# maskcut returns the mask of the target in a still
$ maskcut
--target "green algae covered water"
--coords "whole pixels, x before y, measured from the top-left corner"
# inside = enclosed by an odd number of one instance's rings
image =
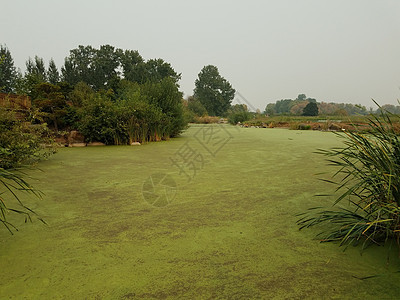
[[[315,174],[329,170],[322,157],[313,152],[318,148],[328,148],[341,145],[341,141],[331,133],[277,129],[239,128],[215,125],[190,127],[180,138],[139,146],[115,146],[60,149],[59,153],[39,165],[40,169],[28,172],[35,179],[32,183],[45,194],[42,200],[24,197],[24,202],[46,220],[47,226],[36,220],[26,225],[21,217],[10,215],[10,219],[20,230],[11,236],[4,227],[0,228],[0,299],[291,299],[309,298],[320,299],[395,299],[400,297],[400,266],[397,254],[382,247],[371,247],[361,254],[359,248],[351,247],[344,251],[335,244],[329,243],[321,244],[314,238],[319,229],[299,231],[296,225],[296,215],[315,205],[330,205],[331,199],[315,198],[315,194],[332,192],[331,186],[319,180]]]

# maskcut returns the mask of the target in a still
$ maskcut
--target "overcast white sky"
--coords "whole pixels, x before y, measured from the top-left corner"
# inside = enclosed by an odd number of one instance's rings
[[[53,57],[59,69],[69,52],[80,44],[98,47],[104,44],[110,44],[118,48],[137,50],[145,59],[162,58],[170,63],[178,73],[182,73],[181,88],[186,96],[192,94],[195,79],[203,66],[210,64],[216,65],[224,77],[255,107],[263,110],[267,104],[283,98],[295,98],[298,94],[303,93],[320,101],[343,102],[373,106],[371,97],[383,104],[397,104],[400,94],[400,0],[263,0],[232,1],[204,0],[199,1],[181,0],[149,0],[145,1],[123,0],[106,1],[102,0],[0,0],[1,15],[0,22],[0,43],[8,46],[17,67],[25,70],[25,60],[36,55],[44,58],[46,62]]]

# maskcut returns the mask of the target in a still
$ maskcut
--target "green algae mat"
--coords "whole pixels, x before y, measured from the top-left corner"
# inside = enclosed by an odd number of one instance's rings
[[[47,226],[36,220],[26,225],[20,217],[10,216],[10,220],[20,229],[12,236],[4,228],[0,228],[0,299],[299,299],[303,298],[326,299],[395,299],[400,297],[400,265],[396,252],[382,247],[371,247],[361,254],[359,248],[351,247],[344,251],[333,243],[319,243],[315,238],[318,228],[299,231],[296,225],[297,215],[313,205],[329,205],[333,199],[314,198],[315,194],[332,192],[332,186],[318,180],[320,172],[331,171],[322,157],[313,152],[318,148],[328,148],[341,145],[341,141],[333,133],[254,128],[240,129],[226,125],[192,125],[181,137],[167,141],[138,146],[117,146],[62,149],[50,159],[39,164],[40,170],[28,171],[35,180],[31,182],[45,194],[42,200],[24,198],[24,202],[46,220]],[[388,252],[392,259],[387,265]]]

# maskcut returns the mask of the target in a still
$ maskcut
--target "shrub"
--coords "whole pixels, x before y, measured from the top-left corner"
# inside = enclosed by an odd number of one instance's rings
[[[18,193],[22,191],[33,195],[40,198],[40,192],[36,190],[24,179],[25,174],[21,172],[21,168],[34,163],[43,158],[48,156],[55,151],[53,140],[47,127],[45,124],[39,125],[32,125],[16,118],[16,112],[0,109],[0,221],[12,234],[12,230],[18,230],[15,226],[8,222],[6,217],[8,213],[15,213],[24,215],[26,221],[31,221],[31,214],[35,214],[33,211],[22,203],[19,198]],[[45,148],[46,144],[50,144],[53,147]],[[42,218],[37,218],[43,222]],[[10,203],[14,204],[11,208]]]
[[[299,124],[299,130],[310,130],[311,129],[311,125],[305,124]]]
[[[16,118],[16,114],[12,111],[7,111],[3,109],[0,109],[0,168],[7,169],[16,168],[25,165],[30,165],[54,153],[56,148],[52,138],[51,133],[45,124],[37,125],[32,125]]]
[[[297,130],[309,130],[311,129],[311,125],[302,123],[291,123],[290,125],[290,129]]]
[[[244,111],[240,111],[242,112],[234,112],[228,115],[228,122],[233,125],[235,125],[239,123],[239,122],[242,123],[251,119],[252,115],[250,112]]]
[[[78,115],[80,120],[78,123],[78,130],[84,135],[87,142],[98,141],[107,144],[126,144],[128,140],[126,125],[120,117],[124,110],[117,106],[106,96],[98,94],[96,96],[84,102],[82,108],[79,110]]]
[[[143,142],[165,140],[178,135],[187,127],[188,116],[185,115],[184,106],[182,102],[182,95],[175,83],[170,78],[166,78],[157,83],[149,82],[140,85],[136,83],[124,82],[119,92],[120,96],[115,105],[121,108],[122,116],[119,118],[125,122],[130,141],[136,141]]]
[[[203,124],[219,123],[220,117],[210,116],[205,116],[203,117],[195,117],[194,119],[194,123]]]
[[[189,96],[187,102],[187,106],[190,112],[191,112],[196,116],[203,117],[207,115],[207,111],[204,107],[202,103],[197,99],[191,96]]]
[[[335,209],[313,208],[302,216],[298,223],[301,228],[310,227],[319,224],[329,224],[334,227],[325,232],[320,234],[322,241],[340,241],[340,245],[356,244],[363,240],[363,248],[371,243],[384,243],[388,241],[396,241],[399,247],[400,231],[400,142],[391,118],[400,118],[387,112],[383,112],[378,116],[371,115],[368,119],[369,132],[355,130],[350,132],[344,131],[344,147],[327,150],[319,150],[318,152],[326,156],[329,163],[338,169],[329,182],[336,186],[336,190],[339,194],[334,203],[336,205],[346,200],[350,203],[348,207]]]

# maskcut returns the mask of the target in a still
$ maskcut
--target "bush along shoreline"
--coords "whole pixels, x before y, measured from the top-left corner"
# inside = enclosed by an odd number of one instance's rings
[[[46,222],[30,208],[23,203],[20,198],[21,193],[25,193],[41,200],[42,193],[36,189],[26,180],[27,176],[24,170],[31,168],[41,160],[47,158],[56,151],[56,146],[53,141],[52,134],[45,124],[41,124],[33,125],[23,120],[14,112],[0,108],[0,221],[12,235],[14,231],[18,231],[17,227],[8,221],[8,214],[12,213],[22,216],[25,220],[25,222],[30,221],[34,217],[44,223]]]

